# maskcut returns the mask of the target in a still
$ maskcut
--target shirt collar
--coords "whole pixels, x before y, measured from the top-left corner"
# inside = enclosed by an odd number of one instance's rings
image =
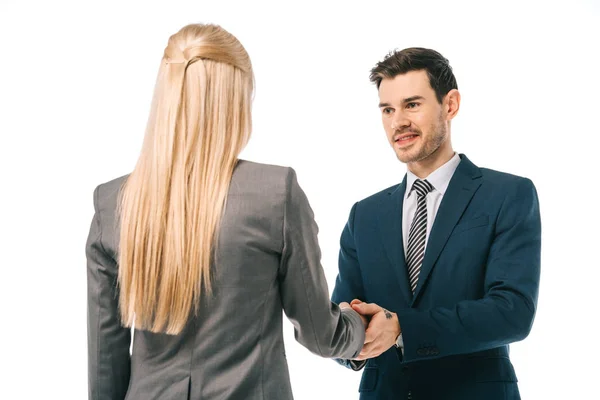
[[[428,177],[424,178],[434,187],[433,191],[438,191],[443,196],[455,171],[461,160],[457,152],[451,159],[431,173]],[[407,169],[407,182],[405,194],[405,198],[410,197],[415,180],[419,178]]]

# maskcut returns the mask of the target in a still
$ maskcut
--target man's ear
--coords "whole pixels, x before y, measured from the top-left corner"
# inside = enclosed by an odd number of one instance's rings
[[[443,106],[446,115],[446,119],[449,121],[455,117],[459,110],[461,97],[459,92],[457,89],[453,89],[448,92],[444,98],[442,106]]]

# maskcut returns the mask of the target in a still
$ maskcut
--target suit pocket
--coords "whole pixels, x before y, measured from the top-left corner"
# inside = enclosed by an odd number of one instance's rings
[[[359,392],[370,392],[374,390],[377,384],[378,376],[378,367],[365,367],[361,380],[359,387]]]
[[[461,222],[455,226],[454,231],[453,229],[452,235],[469,230],[475,228],[489,225],[489,215],[484,215],[479,217],[471,219]]]
[[[475,365],[475,372],[476,382],[482,383],[483,382],[518,382],[512,364],[508,358],[504,357],[488,357],[486,358],[481,358],[476,360]]]

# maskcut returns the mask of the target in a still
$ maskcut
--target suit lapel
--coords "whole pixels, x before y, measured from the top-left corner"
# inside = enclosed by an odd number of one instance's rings
[[[412,295],[409,283],[408,274],[404,255],[402,225],[402,217],[403,203],[406,185],[406,175],[401,184],[396,187],[391,189],[387,196],[382,201],[380,212],[378,214],[380,231],[385,251],[394,273],[398,280],[402,294],[407,304],[410,304]]]
[[[461,154],[461,161],[450,181],[439,208],[428,239],[428,242],[416,290],[412,300],[412,305],[420,294],[434,266],[450,235],[475,193],[481,184],[481,172],[467,157]]]

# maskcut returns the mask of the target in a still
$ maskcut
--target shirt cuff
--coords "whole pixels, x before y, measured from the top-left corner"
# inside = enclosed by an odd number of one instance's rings
[[[399,335],[396,343],[398,348],[404,348],[404,345],[402,333],[399,334]]]
[[[397,341],[397,346],[400,350],[403,356],[404,354],[404,345],[402,333],[400,333],[398,338]]]
[[[361,370],[365,365],[366,364],[366,360],[349,360],[349,363],[352,370],[357,371]]]

